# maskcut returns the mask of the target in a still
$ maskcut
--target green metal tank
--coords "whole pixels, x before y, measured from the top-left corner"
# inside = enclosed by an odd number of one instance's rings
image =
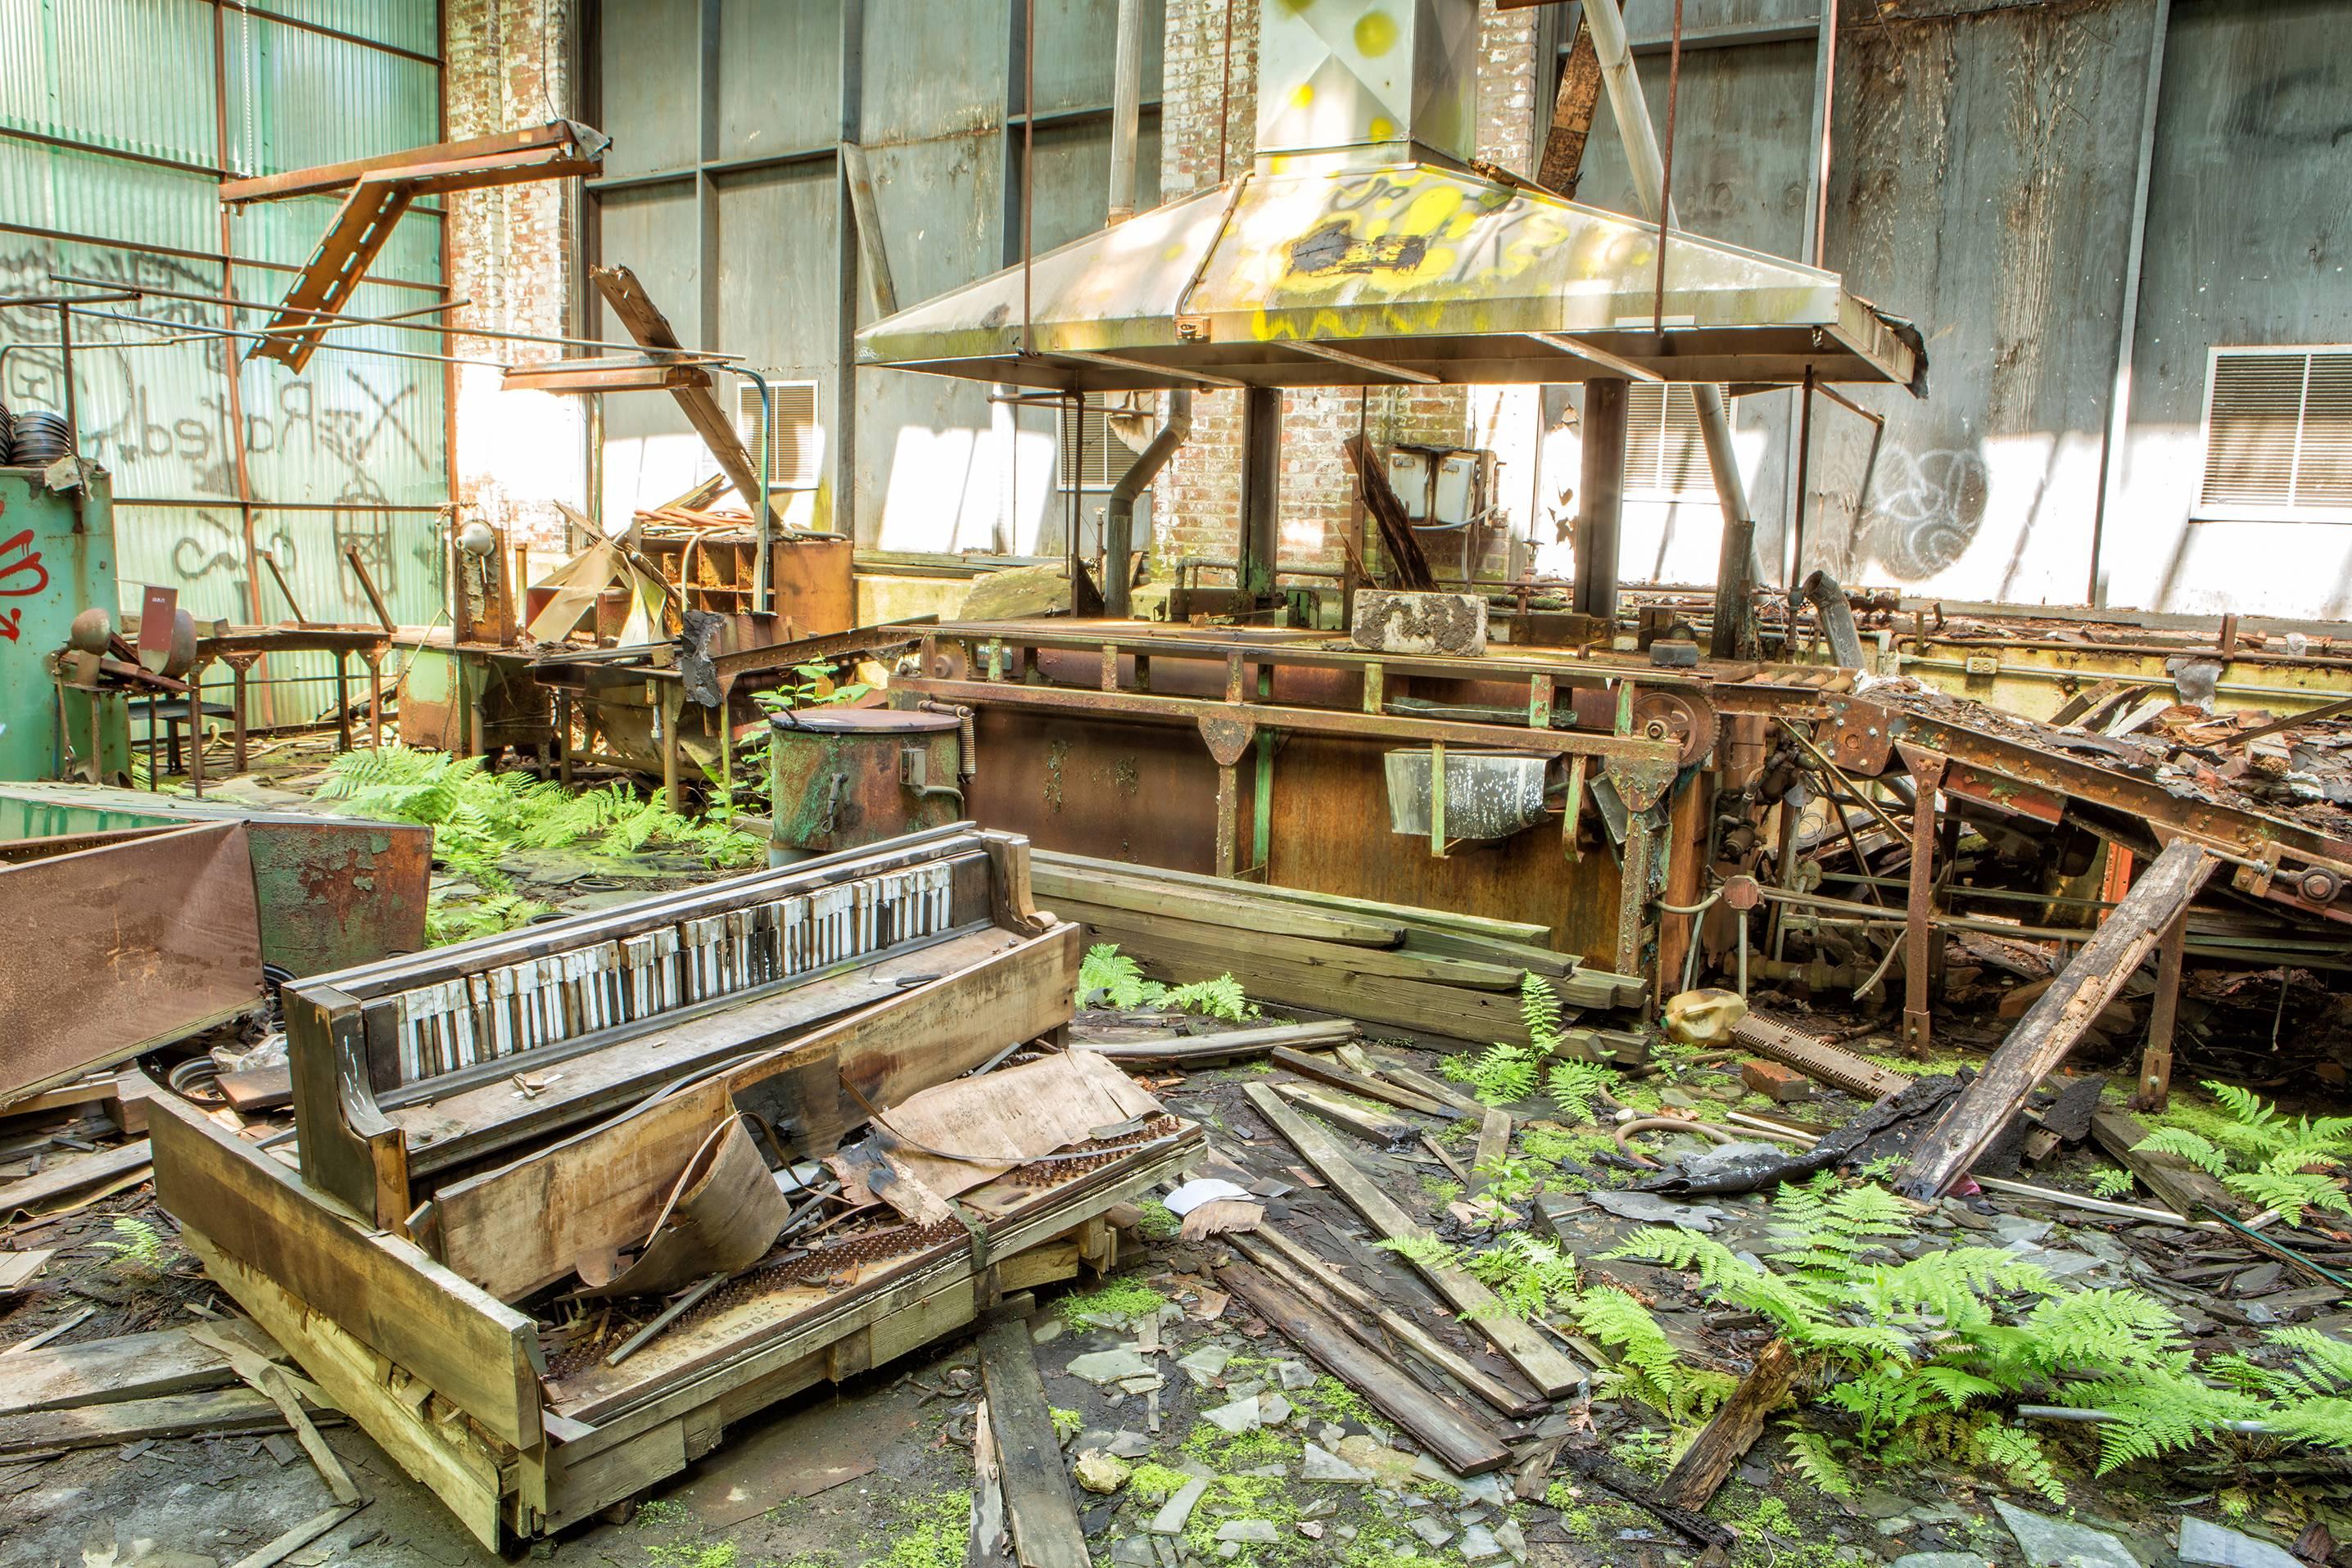
[[[959,821],[964,813],[960,779],[959,719],[952,714],[877,708],[815,708],[781,712],[771,718],[772,865],[782,865],[815,854],[848,849]]]
[[[58,777],[59,717],[49,658],[66,645],[71,622],[85,609],[99,608],[119,616],[110,478],[102,472],[87,466],[87,494],[48,489],[40,468],[0,466],[0,780],[36,780]],[[85,698],[68,714],[78,739],[90,734]],[[121,758],[113,757],[116,739],[109,736],[109,761],[128,765],[127,740]]]

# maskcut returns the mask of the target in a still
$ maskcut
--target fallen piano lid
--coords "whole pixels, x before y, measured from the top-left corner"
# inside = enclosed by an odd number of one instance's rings
[[[1669,382],[1798,382],[1809,368],[1821,382],[1891,382],[1918,391],[1927,362],[1916,331],[1847,291],[1836,274],[1670,229],[1661,331],[1653,331],[1658,227],[1454,164],[1411,142],[1315,153],[1264,155],[1245,174],[1035,256],[1029,269],[1028,354],[1024,351],[1024,268],[1017,265],[872,324],[856,336],[856,362],[1041,388],[1087,392],[1183,387],[1557,382],[1613,373]]]

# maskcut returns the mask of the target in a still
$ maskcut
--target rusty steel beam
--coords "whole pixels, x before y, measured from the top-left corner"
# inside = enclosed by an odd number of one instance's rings
[[[1139,693],[924,677],[898,677],[891,688],[962,704],[1082,713],[1174,723],[1244,717],[1256,725],[1279,731],[1348,736],[1426,745],[1433,741],[1549,755],[1599,757],[1637,762],[1674,764],[1679,749],[1671,742],[1579,731],[1536,731],[1503,725],[1360,713],[1240,701],[1223,702]]]

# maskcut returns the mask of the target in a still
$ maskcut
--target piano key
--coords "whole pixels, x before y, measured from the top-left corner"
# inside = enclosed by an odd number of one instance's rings
[[[495,1053],[501,1058],[512,1054],[520,1048],[514,1025],[514,977],[510,967],[501,967],[488,972],[485,977],[489,1000],[489,1013]]]

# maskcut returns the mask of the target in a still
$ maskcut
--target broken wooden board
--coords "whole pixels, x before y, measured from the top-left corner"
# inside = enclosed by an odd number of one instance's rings
[[[1459,1120],[1463,1113],[1415,1091],[1360,1074],[1302,1051],[1284,1047],[1274,1049],[1270,1056],[1275,1065],[1358,1097],[1379,1101],[1400,1108],[1448,1120]]]
[[[1658,1487],[1656,1495],[1668,1504],[1695,1513],[1703,1511],[1733,1469],[1760,1436],[1767,1417],[1786,1401],[1800,1369],[1798,1357],[1786,1341],[1776,1338],[1767,1344],[1751,1368]]]
[[[2233,1216],[2242,1216],[2250,1207],[2207,1172],[2177,1156],[2154,1151],[2139,1151],[2137,1146],[2152,1134],[2136,1117],[2121,1110],[2103,1108],[2093,1113],[2090,1125],[2091,1136],[2101,1150],[2130,1171],[2157,1198],[2189,1220],[2201,1218],[2208,1207]]]
[[[1005,1514],[1016,1560],[1022,1568],[1088,1568],[1090,1558],[1035,1360],[1027,1323],[1009,1315],[991,1325],[979,1339],[980,1363],[1004,1499]]]
[[[1415,1267],[1464,1319],[1487,1338],[1542,1393],[1556,1399],[1580,1391],[1588,1382],[1585,1371],[1543,1339],[1533,1327],[1505,1315],[1488,1288],[1457,1269],[1416,1263]],[[1266,1084],[1250,1083],[1244,1090],[1255,1108],[1372,1228],[1387,1239],[1426,1238],[1431,1234],[1394,1204],[1334,1140],[1288,1106]]]
[[[1964,1174],[2044,1078],[2053,1071],[2203,885],[2218,862],[2212,853],[2186,839],[2177,839],[2155,860],[1998,1049],[1980,1075],[1967,1085],[1936,1127],[1917,1144],[1894,1186],[1901,1195],[1924,1202],[1938,1197]]]
[[[1509,1458],[1495,1432],[1439,1396],[1349,1333],[1340,1321],[1250,1264],[1235,1262],[1217,1270],[1218,1280],[1300,1349],[1415,1437],[1435,1457],[1459,1475],[1472,1475],[1500,1468]]]
[[[279,1409],[260,1393],[240,1386],[34,1412],[0,1418],[0,1455],[112,1446],[145,1438],[284,1430],[287,1424]]]
[[[39,1214],[63,1205],[68,1200],[101,1186],[144,1178],[152,1161],[149,1140],[140,1139],[119,1146],[56,1162],[44,1170],[0,1189],[0,1223],[19,1213]]]
[[[10,1355],[0,1372],[0,1417],[203,1391],[234,1385],[239,1377],[224,1353],[196,1339],[189,1328],[173,1328],[68,1345],[47,1346]],[[260,1356],[276,1357],[283,1354],[261,1331],[237,1319],[207,1325]]]

